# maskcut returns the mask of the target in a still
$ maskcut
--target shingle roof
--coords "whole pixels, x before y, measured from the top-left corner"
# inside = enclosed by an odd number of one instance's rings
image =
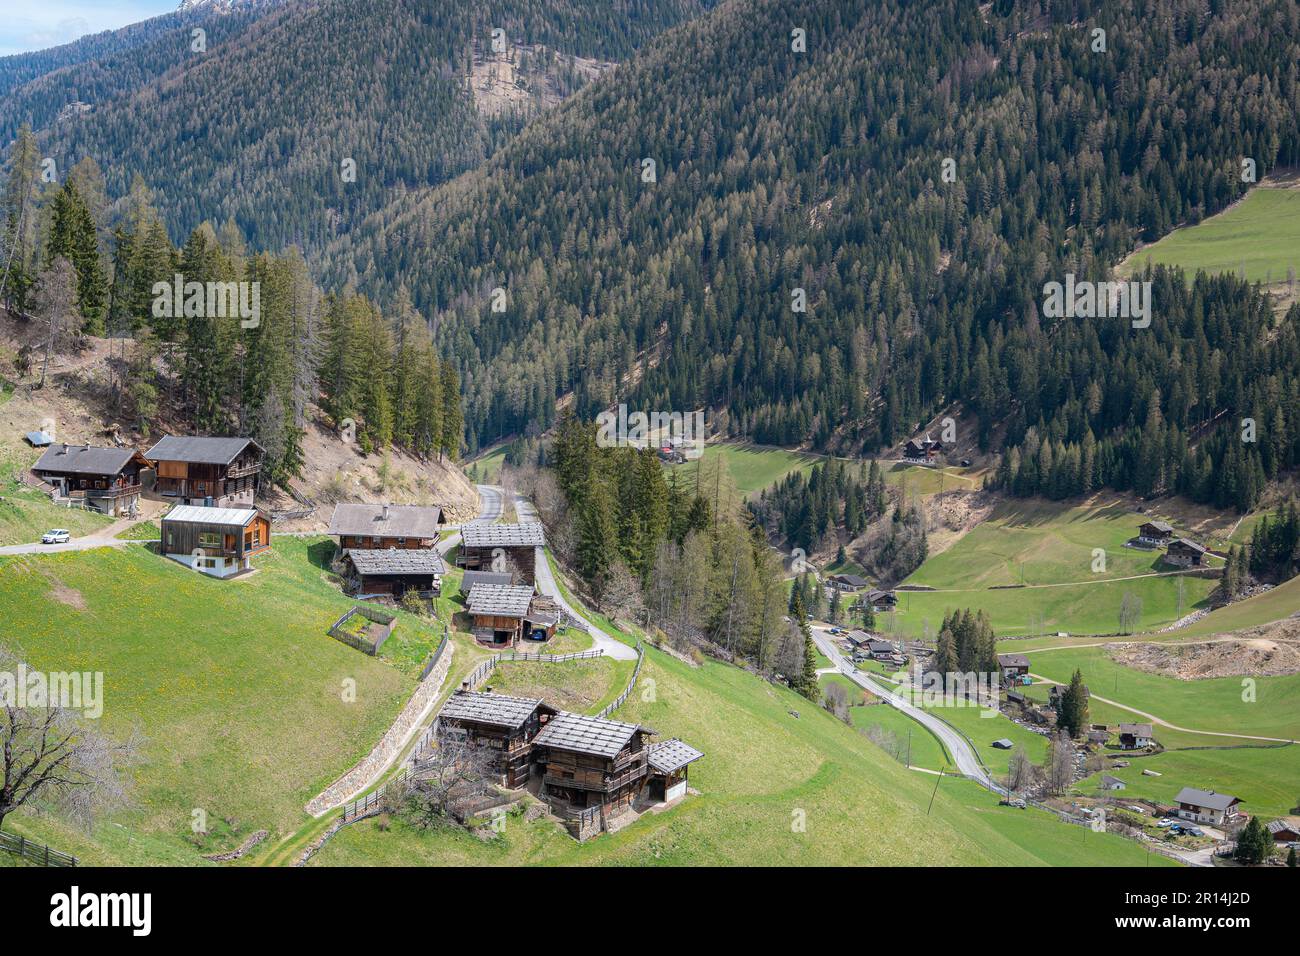
[[[391,537],[437,538],[440,530],[441,507],[435,506],[392,505],[356,503],[337,504],[327,532],[332,535]]]
[[[868,600],[877,600],[883,598],[889,598],[894,597],[894,591],[876,590],[870,590],[867,595]]]
[[[1169,547],[1171,548],[1176,545],[1182,545],[1200,553],[1205,553],[1207,549],[1199,544],[1186,538],[1179,537],[1171,541]]]
[[[1003,667],[1028,667],[1030,663],[1026,655],[1015,653],[997,654],[998,664]]]
[[[832,580],[836,580],[854,587],[862,587],[869,583],[866,578],[853,574],[837,574],[832,576]]]
[[[553,716],[535,739],[533,743],[558,749],[604,757],[612,757],[618,754],[641,728],[639,725],[568,713],[561,713]]]
[[[433,549],[350,549],[347,556],[358,572],[363,575],[392,574],[430,574],[439,575],[445,573],[445,565],[439,553]]]
[[[1173,530],[1171,525],[1163,521],[1151,521],[1149,522],[1145,522],[1143,526],[1150,526],[1156,530],[1162,532],[1172,532]]]
[[[868,641],[868,648],[873,653],[893,653],[896,649],[893,644],[889,642],[872,639]]]
[[[1152,725],[1149,723],[1121,723],[1119,726],[1119,733],[1148,738],[1153,735]]]
[[[469,612],[476,615],[490,615],[508,617],[523,617],[527,612],[534,593],[532,586],[511,586],[476,584],[470,591],[467,601]]]
[[[144,455],[152,461],[168,460],[208,464],[231,464],[251,443],[260,451],[262,447],[251,438],[238,437],[165,436]]]
[[[1184,787],[1175,798],[1175,802],[1222,811],[1227,809],[1234,803],[1240,802],[1238,798],[1225,794],[1188,787]]]
[[[465,526],[462,530],[462,547],[536,547],[545,545],[544,529],[540,522],[529,522],[517,524],[507,524],[484,522],[475,522]]]
[[[868,643],[871,639],[869,634],[860,630],[851,630],[846,636],[849,642],[856,646]]]
[[[667,740],[651,744],[648,748],[648,762],[654,769],[666,774],[673,773],[685,766],[703,757],[703,753],[677,738]]]
[[[1109,775],[1102,775],[1102,783],[1108,787],[1114,786],[1115,784],[1124,785],[1124,782],[1119,778]]]
[[[1269,832],[1274,834],[1282,832],[1300,832],[1300,826],[1283,819],[1277,819],[1268,823],[1266,827]]]
[[[467,720],[496,725],[514,729],[522,726],[533,712],[543,705],[542,699],[524,698],[489,693],[457,691],[447,700],[439,714],[440,718]]]
[[[476,584],[497,585],[511,585],[514,575],[504,572],[478,571],[468,570],[463,575],[460,591],[467,594]]]
[[[133,448],[100,447],[58,444],[50,446],[43,454],[32,470],[39,471],[102,475],[116,475],[134,458],[135,452]]]
[[[258,516],[257,509],[240,509],[182,505],[174,506],[162,519],[165,522],[175,522],[244,527]]]

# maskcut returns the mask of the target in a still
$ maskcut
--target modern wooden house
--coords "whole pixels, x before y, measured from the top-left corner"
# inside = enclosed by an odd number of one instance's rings
[[[1120,723],[1119,728],[1119,741],[1122,749],[1139,749],[1149,747],[1154,744],[1154,740],[1152,724],[1148,723]]]
[[[1206,552],[1204,547],[1186,538],[1177,538],[1169,542],[1165,555],[1165,562],[1182,567],[1195,567],[1202,566]]]
[[[1140,526],[1137,541],[1141,544],[1152,547],[1166,546],[1174,537],[1174,530],[1170,524],[1162,521],[1150,521],[1144,523]]]
[[[515,572],[522,582],[531,585],[535,582],[535,569],[538,549],[545,545],[544,527],[538,522],[511,524],[475,522],[462,528],[462,542],[457,553],[458,566],[471,570],[488,570],[500,573]]]
[[[629,810],[646,783],[650,773],[645,737],[655,732],[639,725],[561,712],[548,721],[533,741],[533,759],[542,782],[543,795],[570,810],[598,808],[603,820]]]
[[[264,512],[256,509],[238,509],[179,505],[173,507],[161,521],[161,550],[165,556],[211,576],[228,577],[251,569],[251,558],[270,547],[270,519]]]
[[[513,789],[526,786],[531,773],[532,742],[536,735],[557,712],[541,700],[486,693],[458,691],[449,698],[439,714],[438,731],[440,737],[463,740],[467,745],[487,750],[490,755],[488,768],[502,785]]]
[[[1238,818],[1241,800],[1233,796],[1189,787],[1185,787],[1176,795],[1174,813],[1179,817],[1197,822],[1220,826],[1231,823]]]
[[[398,549],[423,550],[435,548],[444,523],[443,513],[441,507],[382,504],[347,503],[337,505],[331,518],[328,534],[338,538],[340,548],[346,551],[357,549]]]
[[[440,594],[442,576],[445,572],[445,565],[439,552],[434,548],[416,550],[391,548],[385,549],[355,548],[345,552],[343,563],[348,573],[348,592],[362,598],[387,597],[399,600],[412,591],[425,599]]]
[[[154,491],[165,497],[175,498],[183,505],[206,505],[220,508],[251,507],[255,500],[265,452],[255,440],[241,437],[198,437],[166,436],[144,455],[155,464],[156,475]]]
[[[467,599],[468,612],[471,618],[471,629],[476,641],[487,646],[502,647],[514,645],[523,635],[525,622],[533,599],[534,589],[528,585],[511,586],[475,584]]]
[[[140,477],[141,470],[150,467],[149,461],[136,450],[129,448],[82,446],[58,443],[50,445],[33,468],[34,474],[53,487],[55,498],[109,515],[122,516],[133,514],[137,509],[142,488]]]
[[[687,792],[689,765],[703,757],[703,753],[675,738],[649,744],[648,750],[649,778],[647,787],[650,798],[659,802],[671,802],[684,796]]]

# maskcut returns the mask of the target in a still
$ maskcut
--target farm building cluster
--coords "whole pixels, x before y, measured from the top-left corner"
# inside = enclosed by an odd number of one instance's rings
[[[1144,522],[1140,527],[1137,535],[1131,543],[1138,547],[1150,549],[1165,548],[1164,561],[1168,564],[1183,568],[1204,567],[1206,555],[1210,553],[1207,548],[1189,538],[1178,535],[1169,523],[1158,520]]]
[[[680,800],[687,793],[689,767],[704,754],[678,739],[650,742],[657,732],[642,725],[559,711],[539,699],[508,696],[486,692],[458,691],[450,697],[439,715],[438,734],[442,741],[454,740],[485,755],[484,771],[499,785],[512,789],[529,788],[545,801],[580,840],[615,827],[640,810]]]

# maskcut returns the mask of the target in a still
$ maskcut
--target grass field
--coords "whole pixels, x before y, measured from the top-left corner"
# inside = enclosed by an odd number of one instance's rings
[[[886,704],[851,707],[850,718],[854,728],[864,732],[876,727],[893,734],[906,755],[909,751],[911,766],[940,771],[951,767],[951,760],[938,738],[898,709]]]
[[[147,520],[136,523],[114,535],[116,539],[137,541],[150,540],[161,540],[161,528],[155,521]]]
[[[499,477],[501,468],[505,460],[506,446],[501,445],[469,463],[468,468],[472,469],[479,483],[495,483]]]
[[[18,650],[35,668],[102,671],[105,683],[104,730],[117,736],[137,727],[146,737],[141,761],[132,772],[133,808],[115,815],[80,852],[91,862],[201,862],[197,853],[229,848],[258,827],[282,834],[301,824],[304,803],[371,749],[416,685],[394,662],[367,657],[329,637],[325,631],[352,603],[328,582],[319,562],[322,541],[277,537],[273,551],[255,561],[257,574],[231,582],[198,575],[139,546],[24,558],[0,558],[0,592],[5,644]],[[385,649],[419,663],[436,640],[436,630],[401,611],[398,626]],[[6,827],[36,837],[51,832],[59,849],[78,838],[48,822],[23,816],[6,819]],[[204,810],[212,832],[200,839],[191,832],[192,813]],[[355,682],[355,700],[343,692]]]
[[[793,471],[809,472],[820,456],[795,452],[780,448],[743,444],[724,444],[707,445],[702,456],[706,462],[721,458],[726,464],[738,491],[747,496],[769,487]],[[698,466],[696,462],[689,461],[674,467],[683,486],[689,486],[693,481]]]
[[[693,668],[651,649],[642,674],[653,689],[653,702],[636,693],[615,717],[647,723],[664,736],[680,736],[707,754],[691,771],[691,785],[702,791],[666,813],[647,816],[617,833],[578,845],[551,823],[510,818],[502,837],[489,843],[449,830],[421,832],[395,820],[388,829],[369,819],[342,831],[312,861],[314,865],[667,864],[966,864],[974,862],[1009,865],[1057,864],[1143,865],[1146,855],[1134,843],[1060,824],[1044,813],[996,808],[996,798],[958,780],[943,781],[931,814],[925,814],[936,777],[908,770],[813,703],[737,669],[716,662]]]
[[[560,709],[580,713],[595,713],[614,700],[626,685],[634,665],[633,661],[616,661],[607,657],[554,663],[528,662],[501,662],[486,683],[493,692],[522,697],[543,699],[550,705]]]
[[[962,732],[972,742],[985,766],[999,780],[1006,776],[1010,759],[1015,750],[1003,750],[992,746],[993,741],[1002,738],[1010,739],[1015,745],[1024,747],[1029,758],[1035,764],[1043,764],[1047,749],[1047,738],[1021,726],[1000,713],[982,707],[929,707],[945,721]],[[994,716],[982,716],[991,712]]]
[[[42,534],[54,528],[67,528],[74,537],[94,532],[111,524],[113,519],[95,512],[61,507],[53,504],[45,495],[10,480],[0,478],[0,521],[0,546],[38,542]]]
[[[1117,268],[1119,274],[1126,276],[1142,270],[1149,259],[1154,264],[1178,265],[1187,271],[1189,279],[1199,270],[1215,273],[1244,271],[1247,280],[1280,282],[1286,279],[1289,267],[1300,273],[1300,190],[1261,186],[1252,190],[1236,205],[1193,226],[1178,229],[1153,244],[1134,253]]]

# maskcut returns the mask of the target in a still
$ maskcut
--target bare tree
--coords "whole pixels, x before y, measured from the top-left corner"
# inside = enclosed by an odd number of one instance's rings
[[[846,689],[838,683],[829,683],[823,691],[823,706],[840,720],[846,723],[850,723],[850,701]]]
[[[71,264],[65,257],[57,257],[49,267],[38,276],[34,308],[35,314],[46,322],[46,336],[39,388],[44,388],[51,352],[60,346],[66,334],[70,319],[76,316],[75,295],[75,274]]]
[[[99,732],[81,712],[62,706],[52,699],[41,706],[20,704],[16,694],[3,693],[4,684],[16,688],[21,662],[19,658],[0,647],[0,677],[8,677],[0,686],[0,826],[7,815],[24,807],[58,811],[76,824],[89,828],[99,814],[126,804],[126,792],[121,770],[134,761],[140,742],[135,734],[124,741],[116,741]]]
[[[1067,732],[1060,732],[1051,740],[1044,769],[1045,783],[1050,793],[1057,794],[1064,793],[1073,784],[1074,778],[1076,746]]]
[[[1119,615],[1120,634],[1131,634],[1136,627],[1142,615],[1143,603],[1141,599],[1132,593],[1126,591],[1123,595]]]
[[[439,735],[438,745],[428,757],[419,761],[412,776],[389,794],[390,808],[402,813],[416,828],[428,829],[454,822],[464,822],[480,799],[492,791],[493,779],[497,776],[492,767],[493,752],[473,745],[460,732],[445,732]]]
[[[606,581],[602,601],[613,616],[632,621],[645,609],[639,581],[621,560],[616,560],[611,568]]]
[[[1007,778],[1007,788],[1014,792],[1019,792],[1027,789],[1034,784],[1036,776],[1036,769],[1032,763],[1023,745],[1019,745],[1013,753],[1009,763]]]

